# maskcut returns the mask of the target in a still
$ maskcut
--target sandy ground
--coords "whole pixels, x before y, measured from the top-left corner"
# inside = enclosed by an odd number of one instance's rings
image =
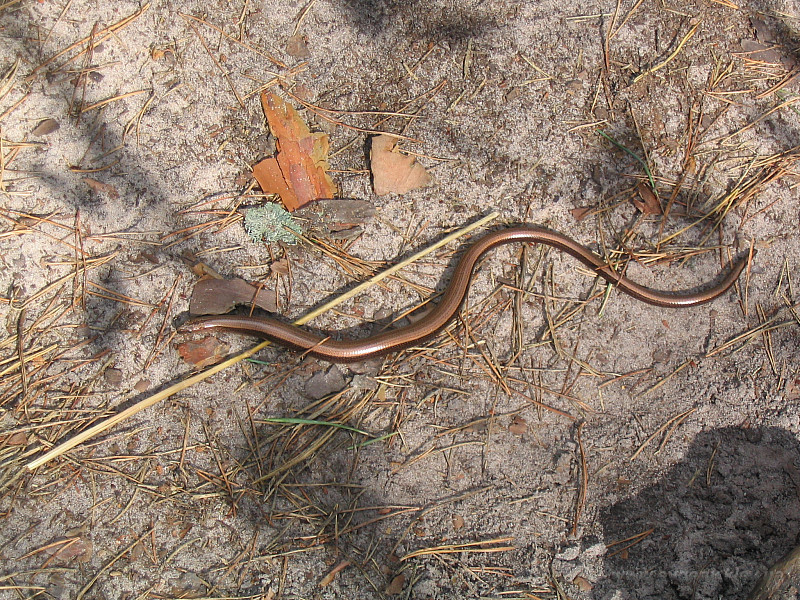
[[[239,0],[235,2],[21,1],[0,2],[0,316],[5,326],[0,334],[0,598],[463,598],[688,599],[745,598],[766,569],[799,543],[800,245],[797,168],[800,5],[796,2],[568,2],[337,0]],[[199,261],[225,277],[242,277],[276,291],[280,313],[294,319],[375,272],[496,209],[501,215],[491,226],[528,221],[557,229],[605,254],[622,249],[630,277],[658,289],[696,288],[712,280],[732,256],[758,250],[740,284],[713,303],[684,311],[655,308],[615,292],[603,303],[604,286],[560,252],[506,247],[493,253],[480,269],[461,319],[426,348],[366,364],[335,366],[275,347],[173,395],[32,471],[26,467],[44,451],[192,373],[176,351]],[[253,244],[235,211],[263,200],[248,190],[251,165],[274,151],[258,98],[265,88],[280,94],[331,140],[331,168],[344,197],[371,201],[377,210],[354,241],[328,241],[330,248]],[[364,336],[389,315],[400,315],[445,286],[462,239],[312,323],[316,329]],[[399,196],[374,196],[365,149],[374,130],[405,134],[402,150],[414,153],[434,177],[435,185]],[[637,210],[649,174],[668,217]],[[327,425],[274,423],[283,416],[342,424],[385,439],[364,446],[365,435]],[[235,354],[255,343],[240,336],[220,335]],[[326,110],[303,110],[297,98]]]

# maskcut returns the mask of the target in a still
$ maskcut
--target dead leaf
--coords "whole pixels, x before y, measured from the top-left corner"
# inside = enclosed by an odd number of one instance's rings
[[[422,165],[418,164],[415,157],[395,152],[396,139],[387,135],[379,135],[372,138],[371,149],[371,169],[373,176],[374,191],[379,197],[390,193],[403,194],[415,189],[425,187],[431,183],[432,178]]]
[[[302,59],[309,58],[311,54],[308,47],[306,38],[300,34],[296,34],[288,38],[286,45],[286,52],[295,59]]]
[[[201,262],[195,262],[197,257],[193,257],[186,253],[184,253],[183,257],[191,266],[192,272],[199,277],[209,277],[217,279],[223,279],[222,275],[205,263]]]
[[[750,19],[750,24],[756,35],[757,40],[762,43],[773,43],[775,40],[775,35],[772,30],[763,19],[752,17]]]
[[[4,440],[7,445],[12,446],[23,446],[27,444],[27,434],[24,432],[18,432],[11,435]]]
[[[257,287],[241,279],[226,279],[206,278],[200,280],[195,284],[190,301],[189,312],[192,315],[224,314],[230,312],[236,305],[255,306],[271,312],[277,312],[277,301],[275,292],[269,289]]]
[[[289,259],[285,257],[280,259],[273,262],[270,266],[270,273],[277,275],[289,275]]]
[[[385,593],[388,595],[395,595],[400,594],[403,590],[405,583],[406,578],[404,573],[400,573],[392,579],[391,583],[387,587]]]
[[[333,198],[337,192],[336,186],[326,172],[329,167],[327,161],[329,145],[328,136],[323,133],[312,133],[295,109],[275,94],[265,93],[261,96],[262,105],[271,131],[276,138],[277,155],[262,161],[253,167],[253,174],[264,192],[279,195],[286,209],[291,212],[312,201],[323,198]]]
[[[45,136],[56,131],[61,127],[58,121],[52,118],[46,118],[39,122],[36,126],[32,131],[32,135],[37,136]]]
[[[202,368],[216,363],[229,353],[229,345],[224,343],[211,335],[198,341],[193,340],[178,344],[177,349],[183,360],[197,368]]]
[[[90,188],[93,192],[106,195],[112,199],[119,199],[119,193],[116,188],[112,185],[104,183],[90,177],[86,177],[82,179]]]
[[[320,587],[326,587],[332,583],[338,573],[352,563],[348,560],[344,560],[334,567],[320,582]]]
[[[515,435],[522,435],[527,432],[528,427],[526,420],[519,416],[515,416],[508,428],[511,433]]]
[[[54,561],[56,564],[83,563],[89,562],[93,556],[93,543],[81,535],[74,536],[69,535],[65,538],[59,539],[51,543],[46,551],[50,557],[47,561]]]
[[[750,59],[772,64],[777,65],[782,64],[787,57],[779,51],[779,47],[773,44],[766,45],[752,40],[746,39],[741,42],[741,46]],[[794,61],[792,60],[789,66],[790,68]]]
[[[587,592],[591,591],[593,588],[593,586],[589,580],[582,576],[579,575],[574,578],[572,583],[582,591]]]
[[[165,59],[174,59],[174,48],[167,46],[163,47],[155,47],[151,48],[151,58],[155,61],[159,61]]]
[[[786,385],[785,396],[786,400],[793,401],[800,399],[800,377],[792,379],[788,379]]]
[[[579,222],[585,219],[592,211],[594,207],[579,207],[573,209],[570,211],[575,220]]]
[[[104,373],[104,378],[106,383],[110,386],[117,387],[122,383],[124,378],[124,374],[122,370],[114,368],[108,368]]]
[[[660,214],[662,213],[661,206],[655,194],[649,186],[643,182],[640,182],[637,187],[637,192],[640,198],[633,197],[632,202],[641,213],[647,215]]]

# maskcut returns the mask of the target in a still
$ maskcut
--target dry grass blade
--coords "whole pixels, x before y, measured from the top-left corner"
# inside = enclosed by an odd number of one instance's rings
[[[16,75],[21,61],[19,57],[15,61],[0,78],[0,100],[3,100],[9,92],[13,89]]]
[[[580,461],[581,477],[573,524],[571,531],[572,536],[577,536],[579,522],[583,511],[588,490],[589,477],[585,450],[582,437],[582,430],[585,422],[580,422],[577,427],[576,434],[580,457]]]
[[[415,557],[438,554],[487,553],[505,552],[515,550],[516,546],[506,545],[510,542],[513,541],[514,537],[509,536],[487,540],[457,544],[435,546],[417,550],[407,554],[399,559],[403,562]]]
[[[184,17],[184,19],[193,31],[203,46],[214,64],[229,86],[241,108],[244,109],[245,105],[243,100],[232,80],[230,78],[227,70],[223,68],[215,54],[211,49],[203,36],[193,22]]]
[[[151,528],[130,544],[102,567],[87,583],[76,596],[76,600],[81,600],[94,585],[104,572],[108,570],[118,561],[149,535],[153,532],[155,528]]]
[[[97,435],[167,398],[213,375],[250,357],[270,345],[270,341],[265,341],[241,353],[165,389],[131,406],[117,414],[95,425],[53,448],[49,451],[26,465],[28,470],[34,470]],[[339,297],[325,304],[297,320],[294,324],[301,325],[336,306],[433,251],[470,232],[485,225],[497,217],[499,213],[493,212],[485,217],[443,238],[438,242],[368,280]]]
[[[685,421],[697,408],[695,407],[671,418],[660,427],[644,441],[631,457],[631,461],[635,460],[648,445],[659,435],[672,426],[670,433],[679,425]],[[668,439],[668,435],[664,440]],[[664,444],[662,443],[660,449]]]
[[[768,331],[773,331],[788,326],[797,324],[797,320],[793,320],[778,321],[779,314],[745,332],[735,337],[714,349],[708,352],[705,356],[706,358],[714,356],[729,349],[734,346],[741,344],[737,351],[756,338]],[[794,312],[799,305],[795,304],[787,308]]]
[[[785,107],[790,106],[800,101],[800,96],[794,96],[784,101],[767,111],[763,113],[758,117],[743,127],[730,134],[721,140],[723,142],[727,142],[732,138],[750,129],[757,124],[765,119],[770,115]]]
[[[636,83],[645,77],[654,73],[666,66],[678,56],[686,43],[693,37],[701,23],[699,20],[681,40],[675,50],[668,55],[663,61],[649,68],[645,71],[634,78],[632,83]]]
[[[653,533],[656,529],[652,528],[625,539],[612,542],[607,545],[608,549],[618,545],[623,544],[621,548],[608,555],[610,558],[626,551],[630,548],[636,545],[645,539]]]
[[[263,57],[266,58],[277,66],[283,69],[287,68],[287,65],[270,54],[253,47],[226,33],[223,29],[218,26],[213,24],[206,20],[187,13],[177,13],[185,19],[189,19],[206,26],[212,29],[224,37],[231,42],[238,45]]]
[[[36,74],[44,68],[76,48],[91,43],[92,49],[104,41],[116,35],[148,10],[150,6],[150,2],[146,2],[139,10],[108,27],[94,32],[88,36],[74,43],[51,57],[36,67],[28,77],[28,79],[32,79]],[[89,50],[89,45],[84,50],[78,53],[67,60],[65,64],[71,62]]]
[[[145,89],[125,93],[99,101],[86,107],[82,107],[81,113],[85,113],[91,110],[105,106],[113,102],[145,93],[152,93],[153,90]]]
[[[393,475],[394,474],[405,468],[410,466],[428,457],[439,453],[451,451],[458,448],[476,445],[481,446],[485,446],[485,441],[464,441],[441,447],[433,446],[421,452],[421,453],[391,470]]]
[[[119,254],[115,252],[111,254],[82,261],[83,266],[78,266],[73,273],[64,276],[48,284],[22,302],[17,308],[25,308],[43,296],[70,281],[83,276],[88,270],[99,267],[111,261]]]
[[[680,365],[674,370],[672,372],[661,379],[655,384],[649,388],[645,390],[642,394],[643,397],[648,395],[654,392],[660,388],[664,385],[680,372],[689,367],[695,365],[695,363],[691,358]]]

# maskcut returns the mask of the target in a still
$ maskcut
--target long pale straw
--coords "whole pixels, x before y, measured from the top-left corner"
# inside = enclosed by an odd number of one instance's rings
[[[68,440],[59,444],[41,456],[26,464],[27,470],[33,470],[41,466],[101,433],[128,419],[143,410],[241,361],[250,357],[271,344],[271,341],[265,341],[237,355],[168,387],[144,399],[116,414],[77,434]],[[418,260],[433,251],[470,232],[487,224],[498,216],[498,212],[493,212],[485,217],[443,238],[438,242],[365,281],[347,292],[294,321],[294,325],[302,325],[398,271],[408,264]]]

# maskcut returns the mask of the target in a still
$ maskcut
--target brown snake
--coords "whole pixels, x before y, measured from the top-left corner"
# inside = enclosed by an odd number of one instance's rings
[[[495,247],[514,242],[538,243],[552,246],[569,254],[625,293],[648,304],[667,308],[690,307],[709,302],[727,291],[739,277],[747,262],[746,256],[737,260],[718,284],[700,292],[664,292],[642,286],[615,272],[594,252],[563,234],[534,225],[522,225],[499,230],[486,235],[470,246],[458,262],[449,285],[436,305],[427,315],[412,324],[357,340],[334,340],[271,318],[231,315],[201,317],[191,320],[181,327],[181,331],[190,332],[219,328],[266,338],[283,345],[304,351],[331,362],[344,362],[368,359],[418,344],[430,338],[447,325],[459,310],[467,293],[475,265],[484,253]]]

